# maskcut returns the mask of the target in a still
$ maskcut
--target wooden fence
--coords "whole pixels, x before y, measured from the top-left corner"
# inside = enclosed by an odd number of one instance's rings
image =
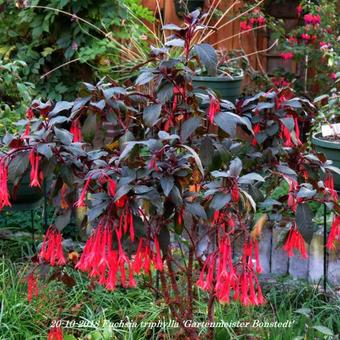
[[[281,247],[277,247],[279,240],[280,231],[277,227],[272,229],[266,228],[261,236],[260,245],[260,259],[264,274],[289,275],[296,279],[305,279],[311,282],[318,282],[323,278],[324,270],[324,258],[323,233],[321,229],[315,233],[310,245],[306,245],[308,249],[308,258],[305,259],[298,255],[289,258],[286,253]],[[340,260],[336,252],[330,251],[326,259],[327,281],[335,285],[340,285]]]

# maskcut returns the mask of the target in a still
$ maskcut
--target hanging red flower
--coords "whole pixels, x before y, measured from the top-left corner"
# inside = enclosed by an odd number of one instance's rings
[[[64,256],[63,248],[62,243],[62,236],[60,232],[55,227],[51,226],[47,231],[44,237],[43,243],[39,255],[40,259],[50,263],[52,266],[57,265],[66,265],[66,260]]]
[[[297,228],[296,224],[293,224],[288,233],[288,235],[285,243],[283,247],[284,250],[287,251],[289,257],[294,256],[294,249],[298,250],[303,258],[307,258],[308,256],[306,249],[305,242],[305,241]]]
[[[79,119],[75,119],[74,121],[73,119],[71,126],[70,131],[73,135],[73,142],[82,142],[82,135],[80,123]]]
[[[64,340],[62,328],[60,327],[51,327],[49,332],[47,340]]]
[[[333,220],[328,238],[326,246],[328,249],[333,250],[335,249],[335,241],[340,241],[340,216],[336,215]]]
[[[11,206],[10,200],[10,196],[8,191],[8,187],[7,183],[8,179],[8,166],[4,157],[0,158],[0,210],[4,208],[6,206]]]

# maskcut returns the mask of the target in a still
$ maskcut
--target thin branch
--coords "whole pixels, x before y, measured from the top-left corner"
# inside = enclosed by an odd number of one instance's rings
[[[79,61],[80,59],[81,58],[77,58],[72,60],[71,60],[60,65],[46,73],[41,76],[40,79],[43,79],[55,71],[63,67],[68,65]]]
[[[262,53],[270,50],[278,44],[278,38],[271,46],[265,49],[257,51],[241,56],[229,59],[228,61],[230,62],[231,61],[237,60],[249,57],[250,56],[260,53]]]
[[[223,39],[212,44],[212,46],[215,46],[219,44],[228,40],[230,40],[234,38],[250,32],[261,29],[266,27],[266,25],[262,25],[260,26],[254,27],[248,30],[242,31],[238,33]]]
[[[261,1],[252,7],[236,16],[219,27],[218,26],[218,30],[219,30],[225,26],[232,23],[236,20],[248,13],[259,6],[265,1],[263,0],[261,0]],[[214,31],[212,31],[209,33],[199,41],[199,43],[203,42],[205,40],[213,34],[216,32]],[[219,23],[221,20],[226,14],[225,12],[224,14],[219,21],[215,24],[214,28],[216,28]]]

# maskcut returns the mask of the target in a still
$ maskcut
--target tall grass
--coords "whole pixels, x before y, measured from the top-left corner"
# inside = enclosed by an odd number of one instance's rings
[[[0,295],[1,299],[0,318],[0,340],[45,339],[52,320],[59,319],[66,321],[88,322],[88,327],[77,327],[64,328],[65,340],[136,339],[174,339],[177,330],[163,325],[157,328],[141,327],[141,322],[151,323],[161,320],[170,321],[169,308],[144,288],[128,289],[118,289],[114,292],[108,292],[104,289],[93,285],[79,273],[72,273],[77,284],[70,288],[59,282],[53,281],[41,285],[39,298],[29,303],[27,303],[25,277],[27,269],[24,264],[11,262],[3,257],[0,261]],[[246,308],[234,303],[230,305],[216,305],[215,312],[216,321],[234,322],[239,321],[250,322],[249,327],[234,327],[216,328],[216,339],[266,339],[271,340],[280,339],[329,339],[334,338],[331,334],[338,335],[340,331],[340,304],[334,293],[326,297],[315,287],[302,282],[285,279],[262,283],[268,303],[263,307],[252,307]],[[198,290],[197,310],[195,316],[195,321],[207,321],[206,295]],[[292,324],[291,328],[253,327],[254,320],[273,322],[274,321],[283,322],[290,320]],[[136,321],[138,327],[110,327],[105,322],[115,323],[121,321]],[[207,329],[203,327],[199,330],[203,339]]]

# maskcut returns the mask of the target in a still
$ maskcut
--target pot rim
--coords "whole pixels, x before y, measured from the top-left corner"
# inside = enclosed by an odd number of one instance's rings
[[[233,76],[232,78],[225,76],[193,76],[193,78],[192,79],[197,81],[216,82],[229,82],[242,80],[244,79],[244,75],[239,75],[241,76]]]
[[[334,141],[325,140],[321,138],[320,139],[321,132],[317,132],[312,135],[312,143],[315,145],[320,146],[325,148],[334,149],[340,149],[340,142]]]

